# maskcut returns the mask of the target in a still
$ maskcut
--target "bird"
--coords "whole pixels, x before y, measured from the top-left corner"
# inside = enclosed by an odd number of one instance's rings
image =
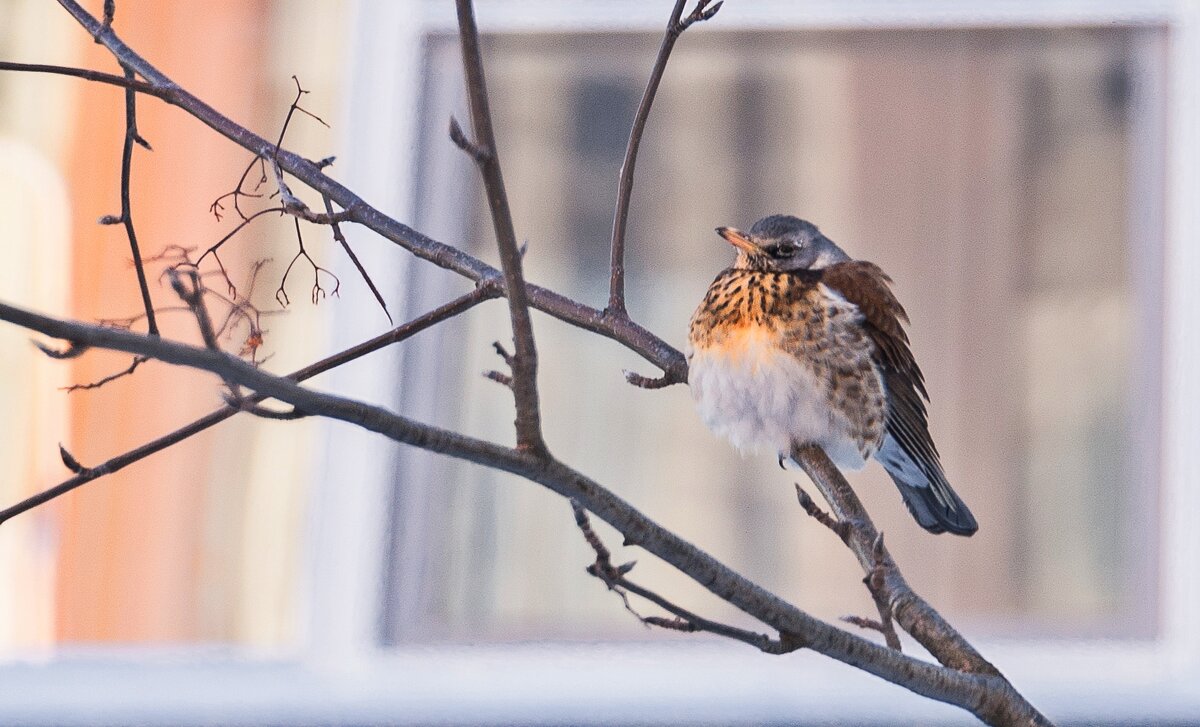
[[[875,263],[853,259],[809,221],[781,213],[759,219],[746,233],[731,227],[718,227],[715,231],[738,251],[734,264],[717,275],[691,319],[688,339],[689,387],[705,424],[744,453],[774,451],[782,463],[796,447],[815,443],[842,469],[860,470],[873,456],[891,476],[912,516],[926,531],[970,536],[978,530],[976,519],[948,482],[928,428],[928,392],[904,331],[909,318],[890,288],[891,280]]]

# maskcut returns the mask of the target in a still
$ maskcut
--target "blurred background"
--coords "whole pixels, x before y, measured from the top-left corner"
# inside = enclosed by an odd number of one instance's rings
[[[711,230],[782,212],[809,218],[851,254],[881,264],[911,315],[913,347],[932,393],[931,426],[949,477],[982,523],[974,538],[931,537],[913,523],[878,466],[850,476],[911,582],[1039,705],[1066,723],[1186,723],[1200,716],[1200,651],[1195,414],[1196,251],[1198,9],[1188,2],[729,2],[715,19],[684,34],[668,67],[640,153],[629,235],[629,309],[636,320],[681,349],[691,311],[732,252]],[[806,653],[770,660],[737,645],[642,629],[583,567],[592,559],[563,501],[529,482],[393,445],[335,422],[266,422],[242,416],[0,527],[0,675],[20,688],[0,694],[0,721],[198,723],[971,723],[960,714]],[[284,145],[312,159],[338,154],[330,173],[396,219],[496,264],[489,216],[475,169],[445,135],[449,115],[466,118],[452,3],[428,0],[169,3],[121,0],[114,26],[125,41],[174,80],[256,134],[275,139],[300,81],[304,107],[330,124],[296,116]],[[701,425],[685,386],[650,392],[626,385],[621,370],[656,371],[620,346],[537,315],[546,437],[555,453],[747,576],[823,619],[874,611],[850,553],[795,505],[793,481],[770,457],[743,458]],[[478,6],[500,151],[529,278],[598,308],[606,301],[609,229],[625,142],[671,3],[493,2]],[[95,224],[118,209],[124,98],[119,89],[54,76],[0,73],[0,250],[4,301],[78,319],[123,319],[141,308],[123,229]],[[64,365],[37,355],[22,330],[0,327],[1,506],[66,479],[56,442],[90,466],[187,423],[221,404],[216,380],[154,363],[94,391],[62,392],[128,366],[127,358],[95,352]],[[499,366],[489,344],[510,338],[505,306],[496,300],[386,352],[314,380],[318,388],[371,399],[421,420],[509,443],[512,397],[479,373]],[[290,221],[266,216],[222,248],[222,262],[263,314],[265,367],[283,374],[388,329],[389,322],[326,229],[305,228],[305,248],[341,278],[340,295],[310,304],[311,270],[291,273],[286,311],[274,296],[297,244]],[[249,155],[176,109],[141,98],[138,129],[155,151],[135,150],[132,211],[147,256],[177,245],[202,251],[234,227],[208,206],[235,186]],[[37,0],[0,0],[0,59],[117,69],[63,10]],[[468,290],[467,284],[361,230],[346,230],[399,323]],[[751,621],[636,549],[617,550],[641,581],[709,616],[754,628]],[[198,341],[187,314],[163,312],[166,335]],[[156,304],[173,305],[159,262],[149,264]]]

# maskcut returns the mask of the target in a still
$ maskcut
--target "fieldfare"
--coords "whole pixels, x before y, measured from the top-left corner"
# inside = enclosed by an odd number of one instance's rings
[[[792,216],[776,215],[758,220],[747,233],[723,226],[716,231],[738,250],[735,264],[718,275],[690,321],[689,385],[705,423],[744,452],[768,450],[787,457],[797,445],[818,444],[839,467],[860,470],[873,455],[893,478],[915,520],[928,531],[972,535],[979,527],[968,508],[950,487],[928,430],[925,385],[902,325],[909,319],[889,287],[890,279],[875,263],[853,260],[812,224]]]

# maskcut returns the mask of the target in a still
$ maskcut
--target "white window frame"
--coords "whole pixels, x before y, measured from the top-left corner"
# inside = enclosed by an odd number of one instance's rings
[[[964,724],[968,716],[811,653],[768,658],[740,644],[681,639],[667,643],[557,644],[378,648],[377,635],[393,444],[348,427],[326,424],[312,484],[315,493],[306,583],[298,595],[308,614],[295,658],[263,662],[240,650],[59,652],[51,659],[0,665],[0,721],[30,724],[157,723],[473,723],[753,723],[803,720],[853,723]],[[977,645],[1037,707],[1061,723],[1152,723],[1200,716],[1200,422],[1200,284],[1200,104],[1200,5],[1186,0],[1009,0],[1002,2],[852,0],[730,0],[717,22],[688,32],[722,32],[751,29],[1026,27],[1128,24],[1166,27],[1169,37],[1165,118],[1138,118],[1135,124],[1161,124],[1168,151],[1133,149],[1132,175],[1163,175],[1155,160],[1165,158],[1166,200],[1144,200],[1130,226],[1164,219],[1161,510],[1159,635],[1155,640],[981,641]],[[417,112],[424,36],[455,31],[453,6],[446,0],[361,0],[353,5],[346,110],[339,128],[348,129],[338,168],[349,187],[401,220],[412,219]],[[477,17],[484,32],[661,31],[669,3],[638,0],[479,0]],[[328,380],[330,389],[372,398],[398,377],[394,360],[377,355]],[[377,280],[399,280],[409,273],[410,260],[369,242],[356,247]],[[335,311],[334,345],[354,344],[370,335],[361,316]],[[413,166],[377,164],[379,159],[413,160]],[[350,447],[357,455],[350,461],[335,454]],[[414,313],[395,306],[397,321]]]

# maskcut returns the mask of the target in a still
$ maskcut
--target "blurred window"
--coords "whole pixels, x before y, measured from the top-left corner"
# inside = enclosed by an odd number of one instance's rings
[[[1162,31],[1132,28],[696,33],[676,48],[639,156],[629,238],[629,308],[638,321],[682,348],[689,315],[712,278],[733,256],[711,229],[785,211],[811,219],[853,255],[882,264],[912,318],[911,335],[932,394],[932,428],[951,480],[978,515],[982,528],[974,538],[931,537],[913,524],[879,466],[851,475],[913,584],[955,622],[980,635],[1151,636],[1155,629],[1162,221],[1142,214],[1162,206],[1161,167],[1158,97],[1141,95],[1147,77],[1161,75]],[[843,547],[797,509],[790,483],[803,475],[780,472],[772,457],[744,458],[702,428],[685,386],[650,393],[625,385],[620,370],[651,368],[617,346],[541,316],[537,321],[547,437],[555,452],[736,568],[825,618],[871,607]],[[421,521],[423,538],[395,530],[384,640],[630,636],[628,616],[595,584],[579,576],[590,557],[560,499],[514,478],[405,449],[396,483],[396,522]],[[509,193],[530,279],[602,307],[607,288],[608,241],[617,179],[630,122],[657,45],[651,34],[505,34],[488,39],[488,78]],[[416,223],[441,239],[470,240],[475,254],[494,259],[490,222],[473,168],[443,137],[444,121],[460,104],[456,37],[432,37],[420,127],[425,130]],[[503,306],[494,306],[452,329],[441,355],[405,369],[407,405],[419,402],[442,424],[509,441],[509,393],[478,375],[499,365],[486,343],[509,336]],[[694,602],[700,589],[642,557],[637,575],[685,602]]]

